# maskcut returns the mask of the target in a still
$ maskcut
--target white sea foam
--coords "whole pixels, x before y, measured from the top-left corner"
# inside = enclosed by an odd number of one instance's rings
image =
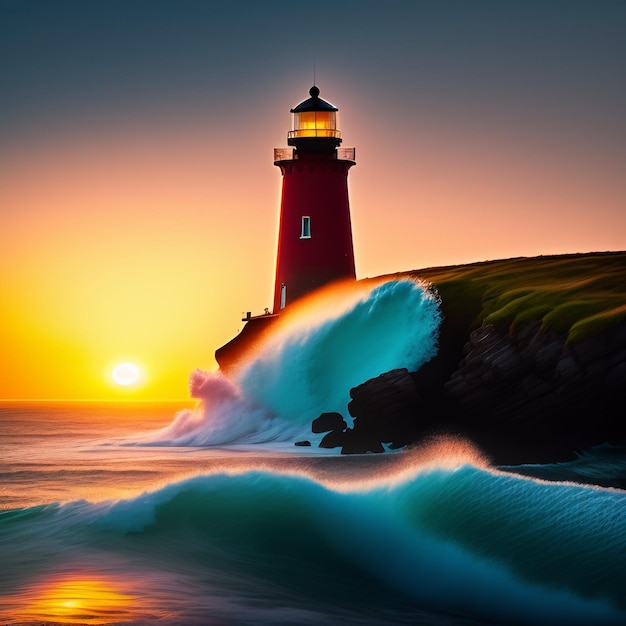
[[[197,410],[180,412],[170,426],[144,439],[144,443],[167,445],[216,445],[279,442],[291,442],[300,437],[317,443],[310,427],[311,421],[323,412],[332,411],[340,413],[351,423],[347,408],[351,388],[390,370],[402,367],[414,372],[436,354],[441,315],[437,296],[427,285],[410,279],[380,282],[343,284],[315,295],[283,315],[280,324],[230,379],[220,373],[193,371],[190,380],[191,394],[202,402]]]

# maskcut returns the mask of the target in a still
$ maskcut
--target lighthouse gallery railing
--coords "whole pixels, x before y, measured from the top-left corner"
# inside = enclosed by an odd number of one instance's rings
[[[274,162],[292,160],[298,156],[294,156],[295,148],[289,147],[287,148],[274,148]],[[336,151],[336,158],[339,160],[355,161],[355,148],[338,147]]]

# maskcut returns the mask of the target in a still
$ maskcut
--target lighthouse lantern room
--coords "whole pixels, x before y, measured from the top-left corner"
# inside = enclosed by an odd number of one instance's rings
[[[334,143],[335,148],[341,141],[341,134],[336,125],[336,121],[338,108],[319,97],[320,90],[314,86],[309,91],[311,97],[292,109],[293,117],[293,130],[288,133],[288,145],[304,148],[308,143],[312,149],[321,146],[320,142],[303,142],[302,139],[317,138],[315,139],[326,138],[331,139],[330,145]]]
[[[320,91],[316,85],[309,90],[310,97],[292,109],[293,129],[288,134],[287,144],[292,148],[279,148],[274,151],[274,164],[280,168],[283,179],[281,201],[273,309],[275,315],[295,300],[336,279],[356,279],[347,181],[349,169],[355,164],[355,148],[338,148],[342,140],[337,125],[337,107],[319,97]]]

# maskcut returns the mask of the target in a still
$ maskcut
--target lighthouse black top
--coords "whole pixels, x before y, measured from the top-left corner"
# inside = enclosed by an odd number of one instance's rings
[[[290,111],[293,113],[304,111],[338,111],[337,107],[319,97],[320,91],[317,86],[312,86],[310,90],[309,89],[310,98],[302,102]]]

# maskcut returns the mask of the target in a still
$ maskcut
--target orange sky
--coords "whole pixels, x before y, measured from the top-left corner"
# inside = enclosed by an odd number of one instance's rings
[[[239,332],[242,311],[257,313],[271,306],[281,178],[271,159],[273,147],[284,147],[291,120],[289,109],[305,98],[312,81],[296,67],[290,67],[265,90],[242,97],[247,76],[234,73],[220,85],[218,108],[203,100],[174,106],[157,100],[150,106],[134,106],[72,121],[32,124],[0,145],[0,398],[153,399],[187,398],[187,375],[195,368],[216,369],[213,352]],[[445,91],[416,98],[399,75],[396,92],[374,89],[369,77],[342,68],[327,70],[318,81],[322,96],[340,107],[339,124],[346,147],[356,147],[357,166],[350,171],[349,182],[358,278],[390,272],[516,256],[626,249],[626,219],[623,144],[612,132],[611,120],[597,111],[570,110],[569,92],[554,102],[550,114],[539,115],[528,103],[508,106],[489,93],[467,92],[467,100],[449,99]],[[145,379],[139,387],[123,388],[113,385],[109,371],[119,361],[134,361],[144,369]]]

